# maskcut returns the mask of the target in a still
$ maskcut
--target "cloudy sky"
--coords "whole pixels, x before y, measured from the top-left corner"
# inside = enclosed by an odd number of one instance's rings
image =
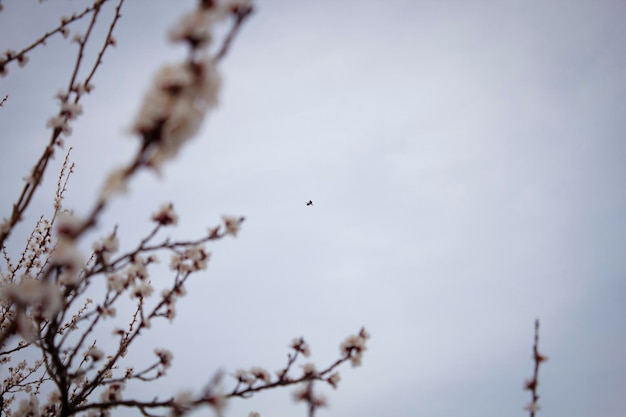
[[[86,245],[118,224],[127,249],[150,230],[149,216],[162,202],[173,201],[182,221],[171,237],[199,237],[224,214],[245,215],[247,220],[239,237],[214,243],[210,269],[194,278],[174,324],[156,325],[130,359],[151,355],[153,347],[169,347],[176,357],[169,379],[156,388],[132,387],[145,398],[203,385],[218,368],[230,372],[255,365],[275,370],[283,365],[291,338],[302,335],[312,345],[312,360],[321,366],[337,358],[339,342],[364,325],[373,334],[361,368],[343,368],[339,390],[321,387],[331,405],[318,416],[400,417],[431,416],[522,416],[531,395],[521,387],[532,372],[531,352],[534,319],[541,319],[540,350],[551,358],[540,370],[541,416],[622,417],[626,412],[623,380],[626,376],[626,75],[626,3],[620,0],[312,1],[261,0],[220,68],[225,79],[219,106],[194,141],[158,177],[146,172],[133,180],[129,194],[115,199]],[[76,169],[65,204],[79,214],[88,212],[108,171],[129,159],[138,142],[127,131],[157,68],[183,58],[185,49],[167,43],[166,30],[196,4],[191,0],[127,0],[116,34],[119,46],[109,51],[70,138]],[[9,76],[0,79],[0,96],[10,95],[0,113],[0,174],[1,216],[7,216],[29,168],[50,136],[44,122],[56,112],[55,92],[67,84],[77,46],[56,38],[31,54],[26,68],[9,67]],[[78,0],[4,0],[0,20],[0,49],[20,49],[57,24],[61,15],[86,7]],[[231,403],[227,416],[245,416],[254,409],[264,417],[305,415],[305,406],[290,401],[291,388]],[[29,226],[43,212],[49,212],[59,155],[25,222]],[[23,226],[9,242],[18,247],[26,232]],[[164,271],[152,279],[165,287],[169,275]],[[102,18],[100,36],[109,23]]]

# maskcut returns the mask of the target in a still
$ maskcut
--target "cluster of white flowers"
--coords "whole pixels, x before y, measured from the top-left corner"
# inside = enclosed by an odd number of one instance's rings
[[[239,13],[246,8],[251,9],[250,1],[201,1],[196,9],[182,17],[169,31],[169,37],[172,42],[186,44],[190,49],[190,58],[182,63],[164,66],[158,71],[138,113],[131,127],[131,131],[143,137],[144,162],[158,171],[163,162],[176,156],[186,142],[196,135],[208,111],[217,105],[221,79],[217,71],[215,59],[208,56],[208,50],[212,40],[212,33],[216,25],[230,15]]]
[[[145,99],[132,127],[132,131],[143,137],[145,146],[151,145],[146,156],[146,162],[157,170],[165,161],[175,157],[185,143],[197,133],[208,110],[216,106],[219,89],[221,82],[214,62],[208,57],[201,60],[163,67],[156,75],[152,86]]]
[[[189,273],[207,269],[207,262],[210,258],[211,253],[207,251],[204,245],[199,244],[188,247],[181,253],[176,253],[171,257],[170,267],[172,270],[184,273]]]
[[[227,15],[222,7],[212,7],[210,8],[200,7],[195,10],[184,15],[169,31],[169,39],[173,42],[187,42],[194,48],[204,48],[208,46],[212,39],[211,32],[211,28],[217,23],[223,20]]]
[[[49,320],[58,313],[63,304],[62,295],[58,286],[50,282],[30,278],[24,279],[17,283],[5,282],[0,287],[0,305],[7,309],[14,303],[19,306],[30,307],[33,320]]]
[[[126,270],[126,275],[129,281],[134,283],[135,280],[146,281],[148,277],[147,265],[149,264],[149,260],[140,255],[134,255],[131,263]]]
[[[171,323],[176,316],[176,310],[175,306],[178,298],[177,294],[184,294],[186,291],[182,285],[178,285],[174,291],[166,289],[162,291],[162,298],[164,302],[164,306],[166,310],[164,315]]]
[[[258,381],[259,381],[265,384],[269,384],[271,380],[271,376],[269,372],[263,368],[259,367],[253,367],[248,371],[241,369],[237,370],[233,376],[237,379],[238,382],[248,385],[250,387],[254,385]]]
[[[19,408],[14,412],[13,416],[26,417],[30,416],[37,417],[40,415],[39,405],[39,401],[36,395],[30,395],[28,399],[22,399],[19,404]]]
[[[238,369],[233,375],[233,376],[238,382],[251,386],[254,384],[255,380],[253,376],[246,370],[242,369]]]
[[[21,279],[34,278],[44,266],[52,244],[52,238],[51,234],[52,224],[46,219],[40,218],[27,242],[26,248],[19,263],[17,268],[9,267],[7,273],[3,275],[3,279],[11,281],[18,270],[21,270]]]
[[[10,387],[21,387],[23,392],[28,394],[33,393],[33,389],[36,394],[38,390],[36,384],[31,381],[28,381],[29,376],[37,372],[44,362],[41,360],[37,360],[33,365],[29,365],[24,359],[14,366],[10,366],[7,371],[8,375],[2,380],[2,384],[0,390],[0,394],[3,400],[12,402],[14,398],[6,398],[3,394],[12,389]],[[10,361],[2,357],[0,364],[7,363]]]
[[[154,290],[152,286],[149,281],[139,281],[139,283],[133,285],[133,288],[130,294],[132,298],[143,298],[151,296]]]
[[[149,276],[147,266],[154,261],[153,257],[144,258],[143,256],[138,255],[134,255],[130,264],[126,269],[123,277],[116,274],[110,274],[107,279],[108,288],[117,291],[123,290],[130,285],[132,288],[130,292],[130,298],[143,298],[151,296],[154,291],[151,283],[148,278]]]
[[[369,334],[363,327],[357,335],[351,335],[345,340],[341,343],[340,347],[340,351],[342,355],[349,358],[353,367],[361,366],[362,356],[363,352],[366,350],[366,340],[370,338]]]

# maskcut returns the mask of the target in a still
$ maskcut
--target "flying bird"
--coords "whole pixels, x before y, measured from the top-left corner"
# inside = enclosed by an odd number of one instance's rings
[[[308,206],[312,206],[313,204],[312,200],[310,200],[306,202],[307,207]]]

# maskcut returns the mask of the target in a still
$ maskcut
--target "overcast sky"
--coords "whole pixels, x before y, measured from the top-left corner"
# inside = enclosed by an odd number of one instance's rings
[[[363,326],[373,334],[361,368],[344,367],[338,390],[320,386],[331,404],[319,416],[399,417],[522,416],[531,395],[521,387],[532,372],[531,354],[534,319],[542,320],[540,348],[550,359],[540,370],[541,416],[618,417],[625,416],[626,340],[626,2],[618,0],[298,1],[264,0],[242,30],[221,68],[224,80],[220,103],[195,140],[165,169],[161,179],[147,172],[132,181],[129,194],[115,199],[86,245],[118,224],[127,249],[150,230],[149,216],[162,202],[173,201],[182,221],[170,235],[182,238],[200,237],[226,213],[248,218],[239,236],[212,244],[209,270],[193,278],[174,324],[157,325],[130,359],[150,356],[154,347],[169,347],[175,354],[171,377],[157,389],[131,388],[146,398],[204,385],[218,368],[230,372],[255,365],[277,370],[284,364],[289,341],[302,335],[312,346],[312,360],[321,366],[336,358],[340,341]],[[70,138],[76,169],[65,204],[80,214],[89,210],[108,171],[129,159],[138,142],[127,131],[157,68],[181,59],[185,49],[166,43],[166,31],[195,1],[127,0],[116,34],[119,46],[109,51]],[[0,113],[0,173],[1,217],[7,216],[27,173],[49,137],[45,120],[56,112],[55,91],[66,86],[76,45],[57,38],[32,53],[25,69],[10,66],[8,77],[0,78],[0,96],[10,95]],[[0,20],[0,50],[21,48],[85,3],[75,0],[4,0]],[[264,417],[305,415],[305,406],[290,401],[291,388],[231,403],[226,416],[245,416],[254,409]],[[50,212],[60,154],[25,221],[28,226],[43,212]],[[157,288],[166,287],[167,273],[152,278]],[[9,242],[17,248],[25,235],[25,226]]]

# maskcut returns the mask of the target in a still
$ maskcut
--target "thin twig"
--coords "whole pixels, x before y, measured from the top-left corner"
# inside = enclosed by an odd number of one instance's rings
[[[223,43],[221,48],[214,57],[214,61],[217,62],[221,61],[227,53],[235,37],[244,21],[251,15],[254,10],[252,6],[239,9],[235,14],[235,22],[231,28]]]
[[[539,335],[539,321],[538,318],[535,322],[535,332],[533,350],[534,371],[532,379],[526,381],[525,385],[525,389],[531,391],[532,399],[530,403],[524,409],[530,412],[530,417],[535,417],[535,414],[540,408],[538,404],[539,396],[537,392],[539,367],[541,363],[547,361],[547,357],[539,353],[538,349]]]
[[[82,12],[78,14],[73,14],[71,17],[63,19],[61,25],[50,31],[45,33],[43,36],[33,42],[28,46],[15,53],[14,53],[9,56],[5,56],[5,60],[0,60],[0,66],[5,65],[12,61],[17,60],[21,56],[23,56],[38,46],[46,44],[46,40],[52,36],[63,31],[69,24],[81,19],[86,15],[92,12],[108,0],[104,0],[102,3],[93,5],[87,8]]]

